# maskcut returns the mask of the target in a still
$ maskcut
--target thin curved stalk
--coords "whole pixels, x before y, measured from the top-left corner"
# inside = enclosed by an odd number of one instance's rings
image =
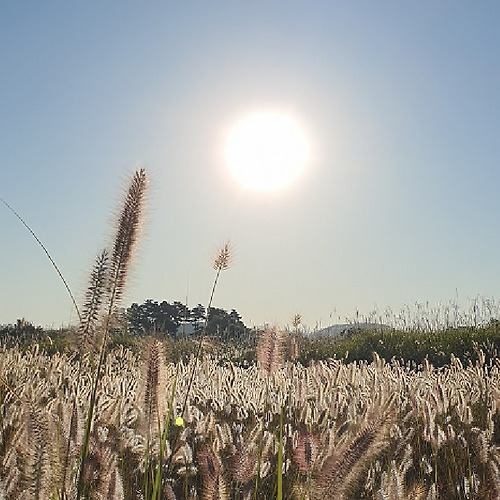
[[[26,222],[4,199],[0,198],[0,200],[18,219],[25,227],[30,233],[43,250],[62,281],[72,301],[74,307],[78,316],[79,322],[83,321],[75,298],[68,284],[59,268],[53,259],[45,246],[28,224]]]

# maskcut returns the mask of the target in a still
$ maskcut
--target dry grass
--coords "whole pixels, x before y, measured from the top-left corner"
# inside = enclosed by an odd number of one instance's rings
[[[498,498],[499,484],[498,412],[500,372],[497,366],[476,365],[463,368],[458,363],[438,371],[429,366],[418,372],[377,359],[371,364],[316,363],[308,367],[287,363],[271,374],[253,366],[246,369],[232,365],[220,366],[217,360],[207,357],[200,360],[191,386],[182,429],[172,425],[167,439],[166,456],[172,458],[172,468],[162,484],[163,498],[252,498],[257,456],[261,452],[258,498],[275,498],[279,416],[283,408],[284,451],[283,470],[284,498],[377,498],[399,499],[422,498]],[[19,398],[4,387],[0,393],[1,432],[0,437],[0,498],[71,498],[75,495],[79,456],[92,378],[84,375],[78,384],[77,373],[91,373],[90,355],[80,360],[70,353],[48,357],[34,347],[23,354],[18,348],[0,348],[0,371]],[[147,345],[149,354],[140,359],[122,347],[109,353],[99,386],[85,478],[88,498],[144,499],[144,468],[158,460],[159,440],[156,411],[166,414],[167,399],[178,370],[173,406],[180,413],[194,363],[167,363],[157,340]],[[74,422],[70,425],[75,399]]]

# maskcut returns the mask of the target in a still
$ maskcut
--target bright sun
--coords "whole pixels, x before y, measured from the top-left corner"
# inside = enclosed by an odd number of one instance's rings
[[[249,116],[234,127],[228,137],[226,149],[226,160],[235,178],[246,188],[265,190],[270,190],[283,187],[292,182],[306,165],[309,154],[309,145],[304,133],[293,119],[284,114],[273,112],[261,112]]]

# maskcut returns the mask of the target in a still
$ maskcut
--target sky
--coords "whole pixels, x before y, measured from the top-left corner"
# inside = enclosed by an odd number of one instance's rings
[[[82,300],[95,256],[111,241],[113,221],[126,181],[137,166],[146,167],[151,179],[145,223],[123,305],[151,300],[207,305],[215,275],[212,265],[217,249],[229,239],[233,249],[233,265],[220,276],[212,306],[238,310],[247,326],[288,325],[297,313],[311,329],[354,317],[401,308],[418,303],[438,304],[451,300],[465,304],[477,296],[494,300],[500,296],[500,176],[499,153],[500,123],[500,3],[493,1],[334,1],[139,1],[38,2],[0,2],[0,196],[20,214],[46,246],[78,300]],[[0,324],[14,323],[18,317],[49,328],[76,323],[77,318],[67,291],[41,248],[15,216],[0,203]],[[296,180],[279,191],[246,190],[230,173],[223,154],[227,138],[234,125],[253,112],[270,110],[291,115],[305,132],[310,146],[310,160]]]

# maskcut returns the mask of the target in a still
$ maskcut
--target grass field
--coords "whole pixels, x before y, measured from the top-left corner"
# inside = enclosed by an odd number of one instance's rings
[[[427,363],[416,371],[394,362],[390,365],[377,356],[370,362],[320,361],[307,366],[287,361],[271,369],[262,362],[245,368],[210,355],[199,358],[191,388],[188,383],[195,359],[186,362],[169,363],[168,344],[152,339],[142,341],[142,357],[120,346],[107,354],[104,372],[99,382],[82,497],[128,499],[151,498],[164,430],[166,439],[162,461],[161,499],[222,498],[277,498],[280,482],[282,498],[423,499],[499,498],[500,490],[499,416],[498,412],[500,371],[496,363],[487,364],[482,360],[465,367],[457,360],[437,370]],[[0,348],[0,371],[3,380],[0,396],[0,498],[75,498],[82,445],[92,386],[92,357],[68,353],[46,355],[35,345],[24,351],[16,347]],[[188,399],[182,425],[175,425],[187,393]]]
[[[0,500],[161,499],[391,500],[500,499],[500,366],[497,354],[500,343],[499,307],[491,301],[474,302],[471,314],[460,314],[456,308],[418,309],[416,317],[407,312],[393,316],[393,328],[360,332],[354,327],[344,339],[310,338],[268,327],[247,342],[221,343],[205,337],[206,328],[197,339],[177,341],[158,336],[127,337],[116,320],[141,222],[147,179],[144,168],[134,173],[119,214],[113,245],[97,256],[81,310],[55,263],[49,256],[74,302],[80,325],[56,336],[33,328],[28,336],[7,335],[0,338]],[[231,265],[231,248],[226,243],[214,260],[215,277],[208,305],[209,309],[221,274]],[[27,224],[14,212],[47,252]],[[387,323],[387,313],[379,322]]]

